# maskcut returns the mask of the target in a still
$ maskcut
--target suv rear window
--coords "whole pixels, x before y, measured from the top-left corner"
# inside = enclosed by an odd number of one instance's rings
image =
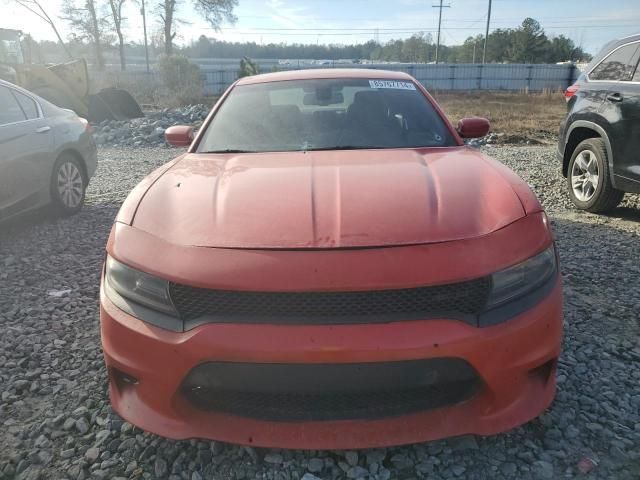
[[[633,43],[624,46],[616,50],[608,56],[598,65],[593,69],[589,75],[590,80],[623,81],[631,80],[638,62],[640,51],[639,43]]]
[[[243,151],[248,152],[295,151],[342,149],[410,148],[450,146],[456,144],[444,120],[414,83],[409,81],[384,81],[364,79],[316,79],[273,82],[238,86],[233,89],[214,117],[198,147],[199,152]]]

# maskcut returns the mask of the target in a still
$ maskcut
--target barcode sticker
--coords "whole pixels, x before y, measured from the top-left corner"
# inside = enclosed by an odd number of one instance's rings
[[[407,82],[388,80],[369,80],[371,88],[384,89],[389,89],[412,90],[416,90],[415,85],[411,82]]]

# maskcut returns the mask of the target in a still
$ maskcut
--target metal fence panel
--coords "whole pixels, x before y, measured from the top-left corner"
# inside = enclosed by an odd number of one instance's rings
[[[421,64],[388,63],[380,64],[364,64],[334,63],[315,65],[292,62],[281,65],[274,60],[257,61],[261,72],[324,68],[363,68],[402,71],[412,75],[429,90],[493,90],[516,91],[524,90],[535,91],[564,89],[573,83],[580,73],[576,65],[568,64]],[[206,59],[195,59],[200,66],[203,80],[203,93],[210,95],[219,95],[237,79],[239,60],[228,59],[224,62],[212,63]],[[160,82],[158,71],[152,70],[149,74],[136,68],[118,74],[137,80]]]

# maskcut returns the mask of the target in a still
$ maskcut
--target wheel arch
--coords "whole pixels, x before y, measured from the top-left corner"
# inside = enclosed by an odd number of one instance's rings
[[[89,178],[88,175],[87,166],[84,157],[76,150],[72,148],[63,148],[58,154],[56,158],[56,162],[64,155],[68,155],[72,156],[78,160],[82,169],[82,173],[84,177],[85,181],[88,185]]]
[[[578,120],[572,123],[566,137],[567,138],[564,150],[562,173],[566,178],[568,174],[568,168],[572,154],[577,146],[583,141],[590,138],[600,138],[604,141],[609,169],[611,173],[611,183],[615,189],[615,181],[613,173],[613,154],[611,144],[608,135],[603,127],[593,122],[584,120]]]

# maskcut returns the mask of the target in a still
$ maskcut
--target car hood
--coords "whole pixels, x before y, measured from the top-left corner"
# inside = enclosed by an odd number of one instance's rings
[[[194,246],[257,249],[352,248],[432,243],[482,236],[504,227],[525,215],[521,202],[509,183],[490,159],[466,147],[451,148],[301,152],[214,155],[208,154],[187,154],[164,173],[146,192],[136,211],[132,226],[176,244]]]

